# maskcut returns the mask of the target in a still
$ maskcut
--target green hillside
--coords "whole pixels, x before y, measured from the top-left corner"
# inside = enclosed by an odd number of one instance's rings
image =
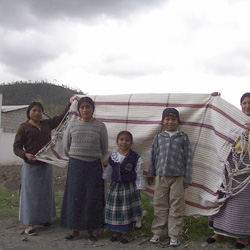
[[[32,101],[43,100],[44,103],[49,104],[54,104],[62,106],[66,105],[65,104],[73,94],[83,94],[82,90],[77,90],[62,86],[60,86],[45,82],[37,83],[16,82],[9,84],[0,84],[0,93],[2,93],[3,101],[2,105],[29,105]]]
[[[8,84],[0,84],[0,93],[2,93],[2,105],[29,105],[33,101],[38,101],[42,103],[45,109],[45,113],[51,116],[57,115],[60,111],[61,112],[71,96],[75,94],[85,94],[81,90],[77,90],[69,88],[65,86],[60,86],[45,82],[30,83],[24,82],[16,82]]]

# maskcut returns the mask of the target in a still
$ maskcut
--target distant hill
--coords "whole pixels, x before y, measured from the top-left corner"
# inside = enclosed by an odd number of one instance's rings
[[[77,90],[69,88],[65,86],[60,86],[53,84],[45,82],[32,83],[22,82],[16,82],[8,84],[0,84],[0,93],[2,93],[3,101],[2,105],[28,105],[33,101],[37,101],[42,100],[45,104],[49,105],[53,104],[61,106],[64,106],[73,94],[83,94],[82,90]]]

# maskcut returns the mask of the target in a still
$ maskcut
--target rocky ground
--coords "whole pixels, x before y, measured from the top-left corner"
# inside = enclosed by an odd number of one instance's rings
[[[23,226],[18,222],[16,218],[6,218],[0,220],[0,249],[3,250],[56,250],[64,250],[68,249],[72,250],[79,249],[83,249],[88,250],[97,248],[105,250],[107,249],[111,250],[122,249],[130,250],[134,249],[153,250],[168,248],[168,249],[187,250],[191,249],[196,250],[208,250],[212,249],[229,250],[235,249],[234,242],[226,240],[221,242],[210,245],[204,244],[203,240],[195,242],[187,241],[182,241],[182,244],[176,248],[169,247],[167,239],[160,243],[155,245],[149,243],[150,235],[146,235],[140,231],[136,233],[137,236],[129,244],[122,244],[118,242],[110,243],[108,236],[100,236],[97,242],[93,243],[88,240],[85,233],[80,239],[71,241],[65,241],[63,237],[71,232],[69,230],[63,229],[58,226],[58,219],[54,221],[52,227],[47,229],[40,227],[37,228],[38,236],[29,236],[22,234]],[[21,166],[0,166],[0,189],[9,189],[14,191],[18,191],[20,186],[20,180]],[[66,178],[66,170],[55,166],[54,171],[55,191],[63,191]]]

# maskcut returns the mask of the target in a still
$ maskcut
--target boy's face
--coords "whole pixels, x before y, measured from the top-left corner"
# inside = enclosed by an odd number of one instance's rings
[[[175,131],[176,131],[179,124],[179,120],[178,119],[174,114],[170,113],[168,117],[167,115],[163,120],[163,125],[165,126],[166,130],[170,132]]]

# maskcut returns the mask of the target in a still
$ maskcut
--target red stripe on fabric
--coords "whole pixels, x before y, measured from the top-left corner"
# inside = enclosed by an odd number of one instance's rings
[[[61,157],[60,156],[54,149],[55,145],[54,145],[50,147],[52,152],[53,152],[53,153],[57,158],[58,159],[66,161],[68,160],[64,159]]]
[[[234,119],[230,116],[224,112],[220,109],[216,107],[211,104],[210,105],[209,103],[208,108],[210,108],[221,114],[225,117],[231,121],[235,124],[241,127],[241,128],[245,128],[245,126],[241,124],[236,120]]]
[[[100,105],[106,106],[104,105],[117,106],[124,106],[128,105],[133,106],[152,106],[167,107],[165,106],[172,107],[185,107],[198,108],[202,108],[207,106],[207,104],[187,104],[169,103],[158,103],[134,102],[95,102],[95,106]]]
[[[210,206],[206,207],[196,203],[185,200],[185,204],[195,207],[206,210],[209,209],[214,209],[220,207],[218,206]]]
[[[217,196],[218,194],[218,192],[214,192],[210,189],[198,183],[192,183],[191,186],[199,188],[214,196]]]

